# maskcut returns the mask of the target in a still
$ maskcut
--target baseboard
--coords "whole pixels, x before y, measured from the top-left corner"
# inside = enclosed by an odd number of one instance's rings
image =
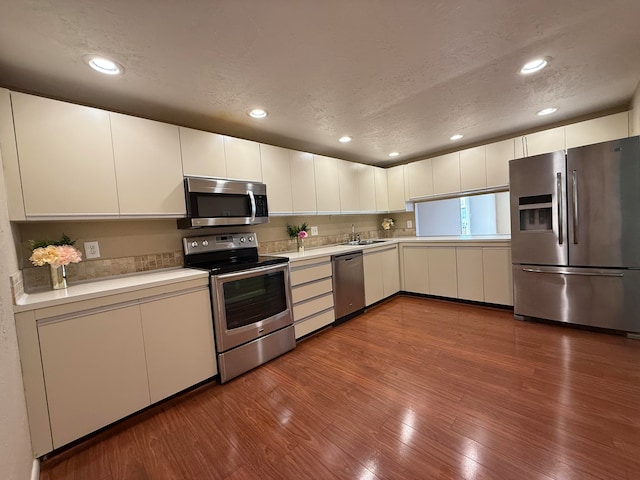
[[[40,462],[37,458],[33,460],[31,475],[30,479],[33,480],[39,480],[40,476]]]

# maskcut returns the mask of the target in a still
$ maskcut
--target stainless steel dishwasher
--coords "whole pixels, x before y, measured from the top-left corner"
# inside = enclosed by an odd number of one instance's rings
[[[336,319],[335,324],[343,322],[363,312],[365,307],[364,275],[363,264],[363,254],[361,250],[332,256],[334,306]]]

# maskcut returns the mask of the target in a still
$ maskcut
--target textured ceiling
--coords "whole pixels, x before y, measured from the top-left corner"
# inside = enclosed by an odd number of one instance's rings
[[[0,85],[15,89],[325,155],[381,165],[428,156],[453,148],[449,138],[454,132],[466,135],[459,145],[471,144],[612,108],[627,107],[640,78],[640,1],[552,0],[529,2],[509,0],[460,1],[390,0],[246,0],[222,1],[23,0],[3,3],[0,18]],[[126,74],[120,77],[101,76],[88,68],[82,61],[83,54],[98,53],[112,57],[125,66]],[[518,73],[522,64],[538,56],[551,56],[551,65],[539,74],[524,77]],[[263,107],[271,113],[267,119],[253,120],[245,114],[252,107]],[[535,112],[550,105],[560,108],[552,117],[536,117]],[[337,138],[346,134],[355,138],[350,144],[338,144]],[[397,149],[402,156],[391,160],[386,154]]]

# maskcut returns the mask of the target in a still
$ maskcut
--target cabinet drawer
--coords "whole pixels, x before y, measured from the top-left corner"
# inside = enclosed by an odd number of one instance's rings
[[[308,318],[295,324],[294,327],[296,340],[297,339],[304,336],[334,322],[335,318],[334,309],[330,309]]]
[[[326,278],[322,280],[301,285],[292,288],[292,300],[294,304],[323,294],[332,292],[332,278]]]
[[[334,304],[332,292],[322,296],[293,306],[294,321],[297,321],[324,310],[333,307]]]
[[[291,285],[294,286],[328,277],[331,277],[332,273],[331,263],[324,263],[298,269],[292,268],[290,273]]]

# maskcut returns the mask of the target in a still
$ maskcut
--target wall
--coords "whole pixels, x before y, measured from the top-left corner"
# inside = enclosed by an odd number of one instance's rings
[[[14,252],[14,236],[8,218],[4,177],[2,169],[0,169],[0,249],[2,257],[0,261],[0,477],[9,480],[29,479],[33,462],[27,418],[13,311],[13,305],[9,277],[17,271],[17,264]]]
[[[511,234],[510,223],[510,197],[509,192],[500,192],[495,195],[496,207],[496,234]]]
[[[284,217],[271,217],[268,224],[245,227],[229,227],[210,229],[178,230],[175,220],[166,219],[158,220],[89,221],[79,222],[34,222],[17,224],[20,238],[17,256],[24,275],[24,286],[27,291],[48,287],[49,273],[47,267],[33,267],[28,259],[31,253],[28,240],[58,239],[64,233],[76,241],[75,246],[84,253],[84,241],[98,241],[101,255],[99,260],[84,260],[78,264],[68,266],[69,283],[163,268],[178,267],[182,265],[182,237],[235,232],[256,232],[260,244],[259,251],[264,254],[292,251],[297,247],[295,241],[289,239],[286,230],[287,223],[299,225],[304,222],[318,227],[318,235],[305,240],[306,247],[310,248],[341,243],[348,241],[352,223],[355,230],[363,239],[383,236],[381,228],[382,217],[391,216],[399,220],[391,235],[415,235],[415,228],[406,229],[406,220],[413,220],[413,212],[391,215],[339,215]]]
[[[629,135],[631,136],[640,135],[640,81],[633,96],[630,108],[629,117]]]

